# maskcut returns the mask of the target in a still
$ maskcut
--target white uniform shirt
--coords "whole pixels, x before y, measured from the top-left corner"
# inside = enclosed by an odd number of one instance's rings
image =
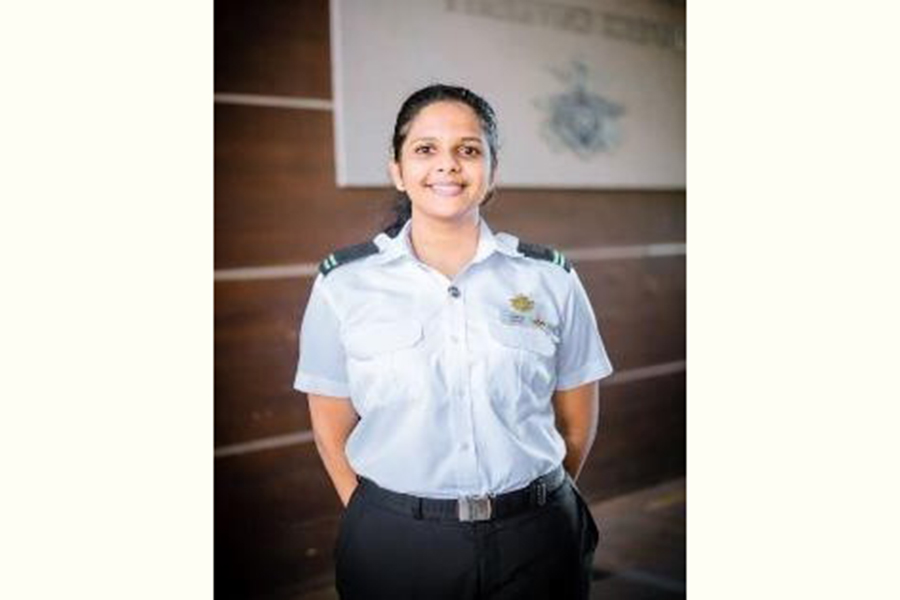
[[[566,453],[565,443],[556,428],[551,394],[603,378],[613,372],[591,307],[577,274],[553,262],[527,257],[517,251],[518,238],[507,234],[493,234],[482,218],[477,249],[472,261],[452,280],[417,259],[409,241],[410,221],[393,239],[382,233],[373,240],[381,252],[342,265],[315,280],[300,332],[300,356],[294,387],[307,393],[350,398],[360,419],[348,439],[345,452],[354,471],[393,491],[438,498],[500,493],[520,488],[561,463]]]

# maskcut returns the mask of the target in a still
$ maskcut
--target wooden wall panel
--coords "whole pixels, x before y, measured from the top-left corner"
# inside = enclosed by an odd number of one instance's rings
[[[298,353],[297,340],[299,325],[312,283],[312,278],[217,283],[215,290],[215,393],[216,397],[215,430],[217,447],[310,428],[305,398],[291,388]],[[682,257],[587,262],[577,267],[595,309],[609,354],[617,371],[684,359],[684,261]]]
[[[328,578],[333,567],[331,557],[341,505],[312,442],[280,449],[222,458],[217,461],[215,483],[216,574],[217,592],[223,589],[223,597],[245,597],[285,586],[304,587],[304,583]],[[596,443],[579,480],[579,486],[588,498],[594,501],[611,497],[683,474],[685,463],[685,376],[680,374],[615,386],[604,390],[601,396],[601,422]]]
[[[339,191],[334,187],[331,121],[331,113],[241,106],[217,105],[215,113],[216,132],[215,149],[215,268],[280,264],[295,262],[318,262],[334,248],[371,238],[372,231],[377,231],[390,202],[383,191]],[[381,203],[371,200],[381,197]]]
[[[297,343],[299,323],[313,280],[309,278],[244,282],[219,282],[215,288],[215,445],[220,446],[309,429],[308,411],[304,395],[292,389],[298,353]]]
[[[596,441],[579,480],[579,486],[592,501],[609,498],[676,477],[684,476],[686,464],[686,376],[684,372],[670,375],[601,388],[600,422]]]
[[[272,590],[312,580],[332,570],[332,555],[341,504],[319,459],[312,443],[217,460],[215,482],[215,584],[217,598],[246,598],[266,597]]]
[[[594,500],[614,496],[684,474],[685,458],[686,376],[683,372],[675,374],[601,388],[600,421],[597,438],[578,485]],[[223,518],[228,522],[232,511],[244,511],[247,505],[259,502],[268,506],[258,512],[277,516],[281,514],[313,520],[334,517],[341,507],[313,443],[309,443],[217,459],[216,490],[227,492],[217,505],[225,511]]]
[[[576,269],[592,302],[607,349],[615,368],[619,371],[685,359],[686,346],[685,261],[683,256],[638,259],[576,262]]]
[[[577,248],[601,246],[680,242],[685,241],[685,193],[681,191],[641,191],[501,190],[485,209],[485,215],[496,231],[499,227],[526,240],[564,248]]]
[[[393,194],[389,187],[347,190],[335,188],[331,116],[330,112],[220,105],[215,110],[215,259],[217,268],[318,261],[334,248],[370,239],[385,224]],[[484,212],[494,231],[508,231],[527,240],[567,248],[684,241],[684,192],[635,192],[502,190]]]
[[[328,0],[216,0],[214,10],[215,91],[219,92],[310,97],[327,99],[331,97]]]

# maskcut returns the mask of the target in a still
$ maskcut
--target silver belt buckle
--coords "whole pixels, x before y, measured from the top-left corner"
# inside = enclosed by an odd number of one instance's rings
[[[489,520],[492,515],[492,497],[487,496],[474,496],[462,497],[458,499],[458,515],[460,521],[478,521]]]

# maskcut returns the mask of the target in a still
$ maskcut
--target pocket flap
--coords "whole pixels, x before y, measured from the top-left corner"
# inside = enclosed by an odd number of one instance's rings
[[[503,345],[528,351],[545,356],[552,356],[555,351],[555,344],[547,333],[534,326],[528,325],[514,325],[491,321],[489,327],[493,338]]]
[[[369,358],[395,351],[415,345],[422,338],[422,326],[418,321],[412,320],[395,322],[386,322],[367,325],[355,329],[344,338],[348,354],[357,358]]]

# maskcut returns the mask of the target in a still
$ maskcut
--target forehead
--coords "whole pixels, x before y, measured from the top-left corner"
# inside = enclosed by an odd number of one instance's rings
[[[408,140],[426,137],[471,137],[482,138],[481,124],[474,110],[466,104],[450,101],[441,101],[429,105],[422,109],[413,120],[408,133]]]

